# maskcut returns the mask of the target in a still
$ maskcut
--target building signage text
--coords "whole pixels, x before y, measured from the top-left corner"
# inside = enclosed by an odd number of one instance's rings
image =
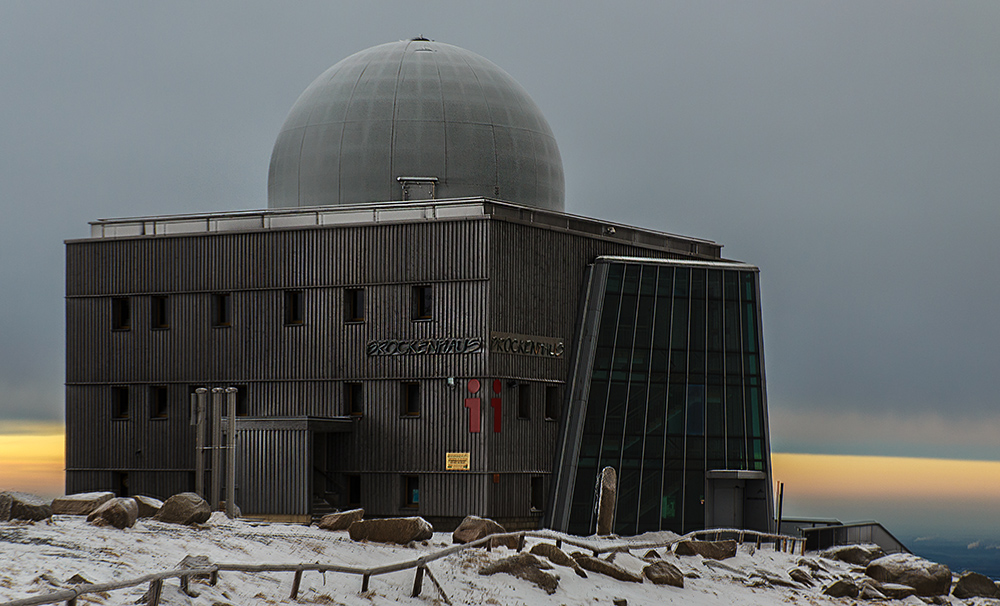
[[[446,470],[450,471],[455,470],[470,470],[470,452],[448,452],[446,455]]]
[[[457,354],[470,354],[477,353],[483,349],[483,339],[476,337],[471,338],[442,338],[403,340],[388,339],[384,340],[369,341],[366,346],[366,355],[371,356],[426,355]]]
[[[531,336],[508,333],[492,332],[490,340],[490,351],[494,353],[506,353],[539,357],[551,357],[558,358],[562,356],[565,350],[565,345],[562,338],[550,337]]]

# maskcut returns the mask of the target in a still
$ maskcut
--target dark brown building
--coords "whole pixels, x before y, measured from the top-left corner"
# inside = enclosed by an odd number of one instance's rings
[[[592,532],[593,485],[598,469],[610,464],[620,475],[617,531],[682,530],[726,523],[766,528],[770,523],[770,470],[756,267],[722,260],[718,244],[565,214],[562,210],[562,171],[548,127],[504,72],[468,51],[419,40],[371,48],[336,65],[305,92],[286,122],[272,158],[269,210],[96,221],[89,238],[67,242],[67,493],[100,489],[162,497],[195,488],[196,448],[190,396],[197,387],[237,387],[237,502],[246,515],[304,517],[333,508],[363,506],[370,517],[418,514],[446,528],[472,512],[516,527],[547,525],[579,532]],[[351,131],[375,148],[383,121],[369,117],[387,93],[374,82],[363,117],[364,77],[395,81],[386,168],[379,168],[379,156],[348,143]],[[426,61],[436,61],[441,114],[414,102],[430,118],[405,120],[407,74],[429,78]],[[482,102],[447,97],[464,76],[456,65],[476,68]],[[437,124],[446,152],[423,167],[403,147],[434,141]],[[454,159],[464,146],[480,154],[476,139],[485,125],[493,142],[483,159]],[[433,199],[483,190],[520,197],[517,205],[485,197]],[[497,111],[510,96],[531,128]],[[372,66],[395,61],[403,66],[391,78]],[[341,170],[359,154],[367,158],[360,173]],[[494,122],[484,124],[473,118],[484,103]],[[364,203],[380,193],[384,175],[388,202]],[[336,82],[339,77],[353,82],[350,96]],[[334,190],[338,199],[316,199],[317,192]],[[365,195],[365,181],[379,184]]]

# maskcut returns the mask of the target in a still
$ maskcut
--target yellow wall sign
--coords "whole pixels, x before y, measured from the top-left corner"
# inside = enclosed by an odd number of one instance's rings
[[[470,470],[470,453],[466,452],[448,452],[446,455],[446,470]]]

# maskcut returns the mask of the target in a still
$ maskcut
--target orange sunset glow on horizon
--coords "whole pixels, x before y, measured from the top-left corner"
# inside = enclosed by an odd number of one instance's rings
[[[885,512],[916,507],[926,507],[976,512],[994,510],[1000,505],[1000,461],[959,460],[898,457],[772,453],[773,478],[785,484],[785,514],[791,516],[845,516],[848,520],[859,510],[865,518],[892,515]],[[0,490],[26,491],[48,497],[60,496],[64,491],[64,431],[60,424],[21,426],[14,432],[0,432]]]

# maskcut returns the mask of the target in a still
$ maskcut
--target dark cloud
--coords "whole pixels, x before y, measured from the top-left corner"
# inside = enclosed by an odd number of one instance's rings
[[[9,418],[57,418],[61,415],[63,239],[87,236],[87,221],[104,217],[264,207],[269,151],[286,113],[308,83],[334,62],[367,46],[420,34],[476,51],[506,69],[532,94],[550,121],[564,156],[569,211],[720,241],[727,255],[761,265],[768,380],[772,412],[827,409],[974,416],[994,408],[1000,319],[992,310],[999,297],[996,193],[1000,190],[1000,114],[997,110],[1000,5],[985,2],[777,3],[421,3],[250,5],[244,3],[90,4],[64,3],[0,4],[0,199],[5,213],[0,228],[0,394],[0,415]]]

